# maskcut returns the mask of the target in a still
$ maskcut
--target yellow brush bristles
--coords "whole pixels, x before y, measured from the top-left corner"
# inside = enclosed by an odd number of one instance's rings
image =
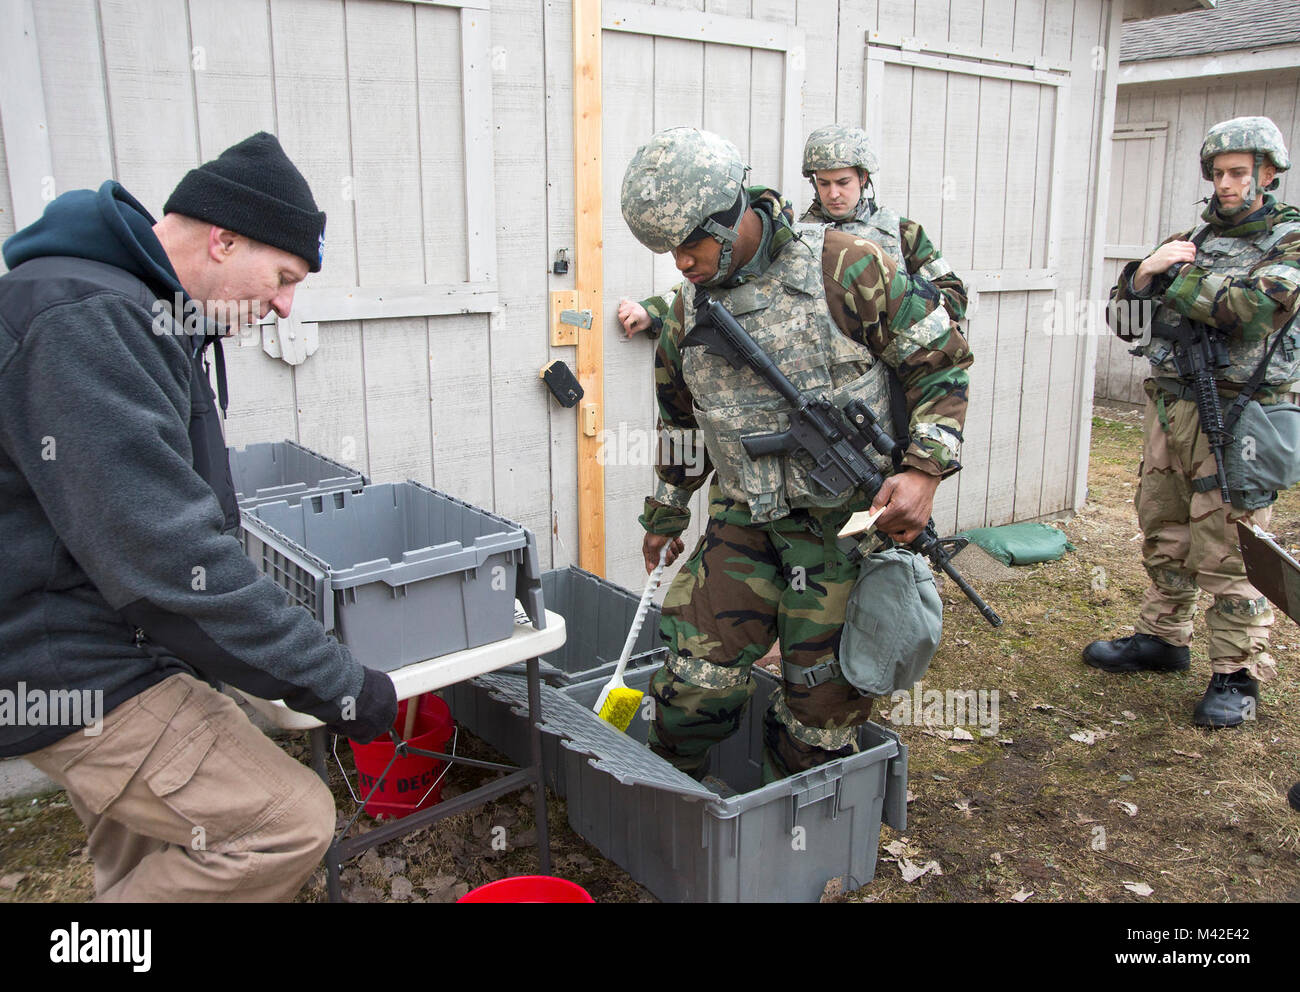
[[[625,733],[633,719],[644,693],[628,688],[613,688],[599,711],[598,717]]]

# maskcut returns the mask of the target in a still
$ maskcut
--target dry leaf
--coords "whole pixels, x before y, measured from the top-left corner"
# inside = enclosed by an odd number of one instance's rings
[[[1048,711],[1055,709],[1054,705],[1042,703],[1037,703],[1033,705],[1033,709],[1039,710]]]
[[[1022,903],[1035,894],[1031,891],[1026,891],[1023,888],[1011,897],[1012,900]]]
[[[1149,896],[1154,892],[1153,888],[1144,882],[1124,882],[1124,888],[1140,896]]]
[[[1069,735],[1071,740],[1090,746],[1109,735],[1106,731],[1098,729],[1085,729]]]
[[[937,875],[942,875],[942,871],[937,861],[932,860],[919,867],[906,858],[902,858],[899,863],[901,873],[904,881],[910,883],[931,872]]]
[[[994,862],[995,864],[1000,865],[1003,863],[1003,858],[1001,852],[993,852],[990,856],[990,860]]]
[[[954,727],[951,735],[953,740],[969,741],[973,741],[974,739],[973,735],[961,727]]]
[[[1173,749],[1173,753],[1182,756],[1195,759],[1200,759],[1204,757],[1201,754],[1196,752],[1184,752],[1177,749]]]
[[[1008,694],[1012,700],[1018,700],[1019,696],[1017,690],[1009,690]]]
[[[998,741],[999,744],[1010,745],[1014,743],[1014,738],[999,738]]]
[[[1135,817],[1138,812],[1138,807],[1133,803],[1120,800],[1112,800],[1112,803],[1119,806],[1131,817]]]
[[[1137,719],[1137,715],[1131,711],[1125,710],[1121,714],[1126,720],[1132,721]]]
[[[11,891],[15,890],[20,883],[27,877],[27,873],[12,873],[0,877],[0,889]]]

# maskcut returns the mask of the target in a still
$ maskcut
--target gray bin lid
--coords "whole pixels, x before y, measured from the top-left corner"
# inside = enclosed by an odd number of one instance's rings
[[[563,746],[576,752],[590,755],[593,766],[609,774],[624,785],[641,785],[704,800],[720,800],[718,795],[603,720],[590,710],[556,688],[542,683],[542,731],[560,738]],[[487,674],[477,678],[499,701],[513,704],[519,713],[526,714],[528,705],[526,678],[500,674]]]

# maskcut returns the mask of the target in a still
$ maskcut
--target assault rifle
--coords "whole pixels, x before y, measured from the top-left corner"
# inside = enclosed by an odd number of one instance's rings
[[[1216,372],[1231,365],[1225,342],[1215,330],[1202,323],[1180,316],[1179,320],[1172,322],[1156,319],[1152,328],[1152,335],[1170,341],[1173,347],[1172,355],[1179,377],[1188,384],[1198,411],[1201,426],[1215,459],[1216,472],[1215,477],[1223,500],[1226,505],[1230,500],[1224,464],[1224,451],[1235,439],[1226,426],[1215,379]]]
[[[738,369],[747,364],[781,395],[791,407],[788,430],[744,438],[742,443],[749,457],[780,453],[801,453],[813,463],[808,475],[829,495],[837,496],[859,487],[872,501],[886,480],[872,460],[864,454],[869,446],[898,463],[902,448],[881,426],[872,411],[860,400],[851,401],[841,410],[827,395],[805,396],[782,372],[725,307],[697,288],[696,324],[682,343],[682,347],[701,346]],[[920,536],[908,545],[954,581],[958,587],[995,629],[1003,622],[952,565],[951,560],[968,542],[963,538],[939,539],[931,519]]]

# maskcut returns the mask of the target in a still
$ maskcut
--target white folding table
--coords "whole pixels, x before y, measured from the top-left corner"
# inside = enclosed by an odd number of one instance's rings
[[[398,700],[408,699],[518,663],[526,661],[531,739],[531,765],[523,768],[422,751],[447,761],[509,772],[504,777],[350,839],[337,835],[326,854],[329,900],[341,902],[340,865],[371,848],[514,791],[533,786],[536,830],[542,874],[550,873],[550,856],[539,722],[542,717],[537,657],[560,648],[566,640],[565,618],[547,610],[545,628],[537,631],[531,624],[517,623],[511,638],[413,663],[388,673],[394,683]],[[312,768],[328,783],[326,755],[329,751],[328,733],[317,718],[291,710],[282,700],[268,701],[240,692],[258,712],[280,729],[310,731]],[[405,745],[398,744],[399,755]]]

